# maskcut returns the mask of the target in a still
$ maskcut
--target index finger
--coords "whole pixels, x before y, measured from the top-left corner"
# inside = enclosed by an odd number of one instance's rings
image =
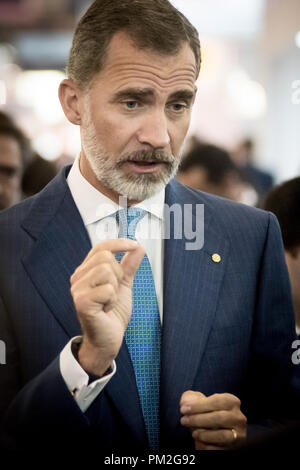
[[[125,252],[131,251],[137,248],[139,245],[137,241],[127,238],[118,238],[118,239],[103,241],[105,242],[101,242],[92,248],[86,257],[84,261],[87,261],[92,256],[96,253],[104,250],[112,252],[112,253]]]
[[[203,396],[199,397],[194,396],[184,400],[180,404],[180,411],[184,414],[205,413],[209,412],[226,410],[230,410],[234,407],[239,407],[241,402],[238,397],[228,393],[224,393],[222,394],[214,394],[207,397]]]

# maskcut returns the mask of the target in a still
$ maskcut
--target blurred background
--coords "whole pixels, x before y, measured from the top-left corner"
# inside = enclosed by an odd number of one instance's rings
[[[198,95],[195,103],[187,148],[187,152],[193,143],[200,141],[220,147],[228,153],[237,166],[243,166],[251,160],[251,165],[278,183],[300,174],[300,0],[172,0],[173,4],[181,10],[199,30],[202,48],[202,68],[198,82]],[[58,84],[64,77],[64,70],[76,22],[92,2],[87,0],[0,0],[0,110],[10,115],[30,140],[34,151],[44,160],[55,162],[56,169],[73,160],[79,152],[79,129],[67,122],[61,109],[57,95]],[[260,190],[252,186],[245,189],[241,200],[250,204],[257,204]]]

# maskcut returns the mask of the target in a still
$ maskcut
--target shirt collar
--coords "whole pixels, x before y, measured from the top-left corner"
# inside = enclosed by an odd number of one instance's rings
[[[83,176],[80,171],[79,164],[79,157],[77,157],[68,175],[67,182],[73,198],[85,225],[86,226],[100,220],[113,214],[120,209],[119,205],[114,202],[104,195],[88,182]],[[137,204],[135,207],[143,209],[162,220],[163,218],[163,214],[165,195],[165,187],[163,189],[149,198]]]

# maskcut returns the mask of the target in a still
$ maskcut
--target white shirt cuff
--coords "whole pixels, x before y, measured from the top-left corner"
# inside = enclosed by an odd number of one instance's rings
[[[69,390],[83,413],[84,413],[98,395],[104,388],[116,372],[116,364],[113,360],[112,371],[107,375],[94,381],[88,385],[89,375],[84,370],[74,356],[71,350],[71,345],[73,341],[82,338],[78,336],[71,339],[60,353],[59,363],[60,365],[60,371],[65,382]]]

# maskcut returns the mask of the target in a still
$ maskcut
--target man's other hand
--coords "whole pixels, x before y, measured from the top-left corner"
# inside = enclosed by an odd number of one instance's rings
[[[214,394],[207,397],[200,392],[186,391],[182,396],[180,402],[180,410],[183,415],[181,419],[181,424],[187,427],[191,430],[195,445],[196,450],[223,450],[232,446],[246,438],[246,431],[247,419],[240,409],[241,404],[240,400],[236,396],[227,393],[221,394]]]

